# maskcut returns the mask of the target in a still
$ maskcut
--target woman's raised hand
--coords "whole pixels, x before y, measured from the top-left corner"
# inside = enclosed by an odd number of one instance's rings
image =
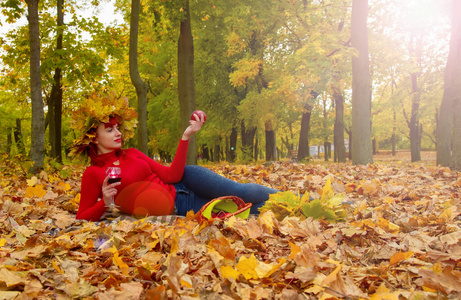
[[[186,128],[183,134],[182,138],[183,140],[187,140],[194,134],[199,131],[205,122],[206,120],[206,114],[201,114],[199,115],[195,113],[192,115],[194,119],[193,120],[191,116],[191,120],[189,122],[190,125]]]

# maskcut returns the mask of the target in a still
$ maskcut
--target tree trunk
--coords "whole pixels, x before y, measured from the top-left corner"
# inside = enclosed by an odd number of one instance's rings
[[[248,162],[253,161],[254,158],[253,153],[254,146],[253,145],[254,138],[256,131],[256,127],[251,127],[247,129],[243,120],[241,122],[241,128],[242,150],[242,160]]]
[[[373,159],[371,147],[371,94],[368,47],[367,22],[368,4],[368,0],[353,0],[352,5],[351,42],[352,47],[356,48],[358,52],[358,56],[353,56],[352,61],[352,130],[353,134],[352,143],[352,152],[353,150],[352,163],[355,165],[373,163]]]
[[[41,90],[40,59],[40,44],[39,25],[38,6],[39,0],[27,0],[28,12],[29,40],[30,38],[30,85],[32,110],[31,133],[31,143],[30,156],[34,164],[31,169],[31,173],[38,173],[43,167],[43,163],[45,154],[44,143],[45,139],[44,120],[44,107]]]
[[[453,1],[452,35],[450,43],[449,57],[447,61],[447,68],[446,73],[448,73],[445,78],[445,88],[444,97],[445,99],[445,91],[453,102],[454,111],[453,118],[453,131],[452,154],[450,167],[454,170],[461,171],[461,20],[457,14],[461,9],[461,1]]]
[[[344,130],[345,132],[344,125],[344,99],[342,94],[337,88],[333,88],[333,96],[335,103],[335,112],[334,135],[334,149],[335,153],[336,161],[341,163],[346,162],[347,158],[346,156],[346,152],[344,140]]]
[[[137,111],[138,115],[137,136],[137,149],[147,155],[148,155],[148,140],[147,117],[147,96],[148,86],[142,79],[138,70],[137,52],[138,38],[138,32],[140,8],[140,0],[132,0],[130,24],[130,33],[129,56],[129,68],[131,81],[136,90],[137,96]]]
[[[236,154],[237,138],[237,129],[234,127],[233,126],[231,133],[229,143],[230,144],[229,147],[230,147],[229,152],[229,156],[228,161],[230,162],[234,162],[236,158]]]
[[[184,131],[189,124],[190,116],[195,108],[195,97],[194,74],[194,50],[193,39],[191,29],[191,22],[190,15],[189,0],[185,0],[185,6],[186,18],[180,23],[180,34],[178,42],[178,86],[181,122],[181,126]],[[196,139],[194,134],[189,141],[189,146],[186,163],[189,164],[196,164]]]
[[[272,122],[268,120],[265,124],[265,128],[266,152],[266,161],[271,161],[276,160],[276,135],[274,129],[273,131]]]
[[[253,157],[256,162],[259,158],[258,153],[259,155],[259,149],[258,144],[259,146],[259,140],[257,135],[255,135],[254,142],[254,152]]]
[[[285,145],[288,151],[289,150],[293,150],[293,143],[290,143],[288,137],[285,137],[285,140],[282,136],[281,138],[282,142],[282,146]],[[282,151],[284,151],[283,149],[282,147]]]
[[[461,171],[461,101],[459,93],[458,96],[454,101],[454,109],[453,132],[453,139],[452,146],[453,144],[452,152],[453,150],[450,167],[452,170]],[[461,80],[458,80],[459,84],[461,84]]]
[[[306,105],[302,116],[300,132],[299,140],[298,153],[298,161],[302,161],[303,159],[308,158],[310,154],[309,151],[309,142],[308,137],[310,130],[310,121],[312,109],[312,106]]]
[[[11,153],[12,141],[12,137],[11,128],[7,128],[7,140],[6,149],[6,153],[9,154]]]
[[[217,144],[214,146],[213,157],[213,162],[219,162],[220,160],[221,149],[219,144]]]
[[[51,151],[50,156],[60,162],[62,162],[61,140],[62,138],[61,134],[62,122],[62,109],[63,93],[61,81],[62,77],[61,69],[58,66],[55,70],[54,78],[54,82],[52,87],[48,104],[49,133],[49,139],[51,146]],[[63,28],[64,24],[63,17],[63,4],[64,0],[57,0],[57,44],[56,48],[57,52],[63,49]],[[59,55],[60,59],[63,58]]]
[[[14,138],[17,149],[20,154],[25,155],[25,147],[23,139],[21,121],[21,119],[17,118],[16,119],[16,125],[14,131]]]
[[[207,161],[211,161],[210,156],[209,150],[207,146],[205,145],[203,145],[202,148],[202,158]]]
[[[450,166],[456,170],[460,170],[461,164],[461,153],[459,120],[461,119],[461,114],[459,110],[461,93],[461,20],[457,14],[461,9],[461,1],[452,1],[451,36],[449,50],[445,72],[444,85],[444,92],[439,113],[437,131],[437,165]]]
[[[392,156],[395,156],[396,154],[396,112],[394,108],[393,115],[393,125],[391,141],[392,147]]]
[[[420,91],[418,87],[417,82],[418,74],[411,74],[412,84],[412,106],[411,117],[408,125],[410,130],[410,137],[411,159],[412,162],[421,161],[420,150],[421,141],[420,126],[419,118],[420,96]]]
[[[325,152],[324,161],[329,161],[329,160],[331,157],[331,143],[327,141],[324,141],[324,146]]]

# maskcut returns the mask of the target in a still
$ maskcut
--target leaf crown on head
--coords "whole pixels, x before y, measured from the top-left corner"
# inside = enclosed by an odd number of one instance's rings
[[[128,98],[124,97],[117,97],[114,91],[106,91],[95,91],[91,93],[80,107],[73,111],[73,120],[72,125],[75,130],[82,133],[82,136],[74,141],[71,151],[71,155],[80,154],[89,155],[91,144],[96,136],[95,130],[100,123],[109,123],[111,118],[116,117],[120,127],[120,130],[125,140],[132,138],[134,136],[134,132],[137,122],[137,114],[135,110],[129,106]]]

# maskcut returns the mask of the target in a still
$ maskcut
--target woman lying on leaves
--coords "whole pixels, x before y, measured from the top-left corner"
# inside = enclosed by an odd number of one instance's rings
[[[84,135],[73,145],[73,152],[88,155],[91,161],[91,166],[86,169],[82,178],[80,203],[76,218],[92,221],[99,221],[106,211],[113,198],[117,208],[125,213],[142,217],[150,215],[168,215],[173,214],[186,215],[188,211],[192,210],[196,213],[209,201],[218,197],[230,195],[240,197],[243,201],[253,203],[250,213],[258,214],[258,208],[262,207],[270,194],[278,192],[274,189],[253,183],[238,183],[217,174],[206,168],[194,165],[185,165],[189,138],[201,129],[204,123],[204,117],[194,114],[195,120],[190,120],[190,125],[186,128],[180,141],[173,161],[170,166],[165,166],[158,163],[134,148],[122,150],[123,138],[131,135],[136,121],[136,113],[129,107],[126,99],[117,99],[113,93],[101,95],[94,92],[81,108],[74,113],[74,119],[77,127],[84,128]],[[115,165],[121,169],[121,182],[109,183],[109,177],[106,172],[107,168]]]

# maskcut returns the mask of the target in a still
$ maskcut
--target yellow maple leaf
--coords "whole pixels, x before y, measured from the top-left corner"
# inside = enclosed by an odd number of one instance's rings
[[[384,283],[382,283],[378,288],[375,293],[370,296],[369,300],[397,300],[399,299],[398,295],[400,294],[399,292],[395,292],[391,293],[389,289],[386,287]]]
[[[456,208],[455,206],[451,206],[444,210],[442,214],[440,214],[439,219],[443,220],[444,221],[450,221],[457,216],[456,212]]]
[[[322,286],[327,286],[334,281],[337,280],[337,276],[342,267],[342,264],[340,264],[322,281]]]
[[[36,183],[37,185],[38,180],[36,176],[34,176],[30,179],[28,179],[26,180],[29,187],[31,187],[35,186]]]
[[[267,271],[264,275],[264,277],[260,277],[260,278],[264,278],[272,276],[271,275],[282,267],[282,265],[286,263],[286,259],[283,257],[282,257],[279,262],[275,265],[270,264],[271,268],[268,272]],[[261,269],[260,267],[259,269]]]
[[[370,219],[366,219],[364,220],[363,221],[363,225],[368,227],[371,228],[375,228],[377,224],[376,224]]]
[[[443,272],[443,268],[440,263],[436,262],[438,263],[435,263],[431,268],[431,269],[435,274],[439,275]]]
[[[291,249],[291,253],[289,257],[290,259],[294,259],[296,256],[301,250],[299,246],[291,242],[289,242],[290,247]]]
[[[226,279],[232,278],[237,279],[240,274],[241,273],[233,268],[233,267],[225,265],[226,266],[221,266],[220,270],[221,272],[221,276]]]
[[[113,256],[113,261],[116,266],[118,266],[124,275],[127,276],[129,272],[129,266],[119,257],[118,252],[115,252]]]
[[[262,262],[258,262],[258,263],[255,269],[256,274],[259,279],[268,277],[275,271],[274,269],[274,265]]]
[[[317,273],[317,274],[313,281],[312,282],[314,285],[303,291],[306,293],[308,293],[319,294],[319,293],[324,291],[324,289],[322,285],[322,283],[325,279],[326,277],[327,276],[322,273]]]
[[[1,247],[5,246],[6,242],[6,239],[2,238],[0,238],[0,247]]]
[[[331,186],[331,177],[329,177],[323,189],[322,195],[321,197],[321,201],[322,203],[326,203],[334,196],[334,192]]]
[[[58,188],[62,190],[67,191],[71,189],[71,187],[69,183],[65,183],[62,181],[61,180],[58,184]]]
[[[183,287],[189,288],[193,288],[192,282],[191,282],[190,278],[181,278],[180,282]]]
[[[437,293],[437,290],[423,285],[422,287],[423,291],[431,293]]]
[[[60,177],[56,177],[50,174],[49,176],[48,174],[48,180],[51,184],[52,183],[58,180],[59,178]]]
[[[236,266],[237,269],[247,280],[252,279],[257,279],[259,278],[257,273],[255,269],[258,265],[258,261],[254,255],[253,253],[249,258],[242,256]]]
[[[63,270],[57,265],[55,261],[52,261],[52,266],[58,273],[63,274],[64,274]]]
[[[258,222],[260,223],[261,227],[266,228],[269,232],[271,234],[273,233],[275,226],[273,218],[273,214],[268,211],[263,213],[258,217]]]
[[[80,203],[80,199],[81,195],[79,192],[71,201],[76,204],[78,205]]]
[[[111,245],[113,246],[109,247],[108,248],[109,244],[113,243],[113,238],[110,238],[102,244],[100,245],[98,249],[100,249],[102,253],[107,252],[113,253],[117,253],[118,251],[114,244]]]
[[[88,250],[89,249],[95,248],[94,242],[93,239],[91,239],[91,238],[87,240],[84,249]]]
[[[178,252],[179,248],[179,234],[175,233],[172,238],[171,246],[170,251],[170,255],[174,255]]]
[[[399,232],[400,227],[397,225],[383,218],[379,218],[377,222],[376,221],[376,225],[387,232],[396,234],[397,233]]]
[[[25,197],[29,198],[36,197],[40,198],[46,195],[46,191],[44,190],[43,185],[40,184],[33,187],[30,186],[26,188],[26,193]]]

